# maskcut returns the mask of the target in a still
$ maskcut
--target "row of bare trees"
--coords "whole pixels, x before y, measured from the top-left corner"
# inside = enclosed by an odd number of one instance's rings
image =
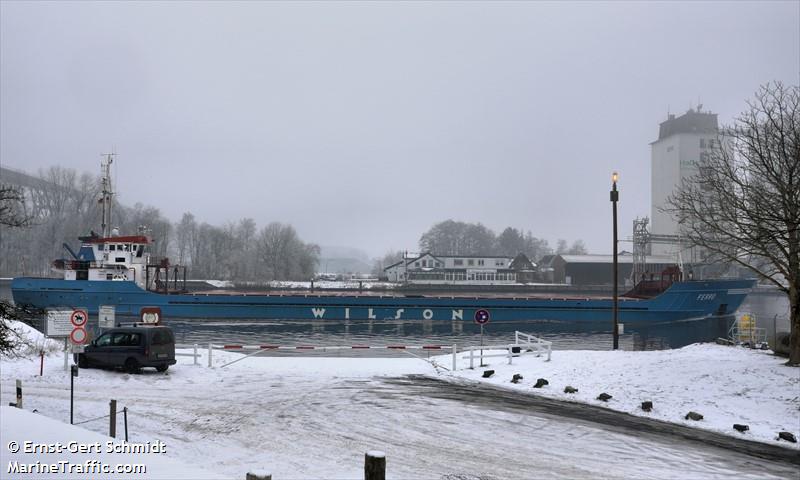
[[[507,227],[498,235],[491,229],[479,223],[467,223],[450,219],[435,224],[420,237],[419,246],[421,250],[440,255],[483,255],[514,256],[522,252],[531,259],[535,261],[546,255],[554,253],[547,240],[534,237],[531,232],[511,227]],[[566,240],[560,239],[555,250],[558,254],[587,254],[586,248],[582,240],[578,240],[569,245]]]
[[[187,267],[190,277],[197,278],[261,282],[275,280],[307,280],[313,276],[319,253],[319,246],[304,243],[291,225],[274,222],[258,230],[254,219],[245,219],[218,227],[198,220],[188,212],[175,224],[166,219],[157,208],[139,204],[129,207],[114,204],[114,224],[122,234],[133,234],[144,231],[152,237],[151,254],[154,258],[170,258]],[[0,245],[0,276],[11,277],[24,275],[51,276],[51,260],[68,256],[63,247],[64,243],[75,247],[77,238],[89,234],[99,223],[101,206],[97,201],[100,196],[100,184],[98,178],[61,167],[53,167],[42,172],[26,186],[2,185],[0,203],[4,209],[14,208],[20,212],[2,211],[5,217],[16,218],[15,214],[28,220],[27,228],[4,228]]]

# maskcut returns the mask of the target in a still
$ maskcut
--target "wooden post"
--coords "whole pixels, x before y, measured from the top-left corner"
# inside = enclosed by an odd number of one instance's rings
[[[128,442],[128,430],[127,411],[128,411],[127,407],[124,407],[123,410],[124,422],[125,442]]]
[[[116,400],[112,399],[110,402],[110,416],[109,431],[109,435],[113,438],[117,437],[116,436]]]
[[[22,386],[22,381],[18,379],[16,381],[16,407],[22,409],[23,407]]]
[[[252,470],[246,473],[246,480],[272,480],[272,474],[263,470]]]
[[[44,356],[44,351],[40,351],[40,377],[43,376],[43,372]]]
[[[365,455],[365,465],[364,469],[365,473],[365,480],[385,480],[385,474],[386,462],[385,453],[380,451],[368,451]]]

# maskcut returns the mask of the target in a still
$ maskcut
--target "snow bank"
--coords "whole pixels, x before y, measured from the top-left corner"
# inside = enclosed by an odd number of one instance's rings
[[[538,395],[570,402],[586,403],[632,414],[709,430],[728,435],[800,449],[800,445],[777,440],[777,431],[789,431],[800,439],[800,368],[784,366],[785,360],[774,356],[769,352],[707,344],[695,344],[680,349],[657,351],[555,351],[550,362],[544,362],[544,357],[524,356],[513,359],[513,365],[508,365],[507,357],[485,359],[486,367],[469,370],[464,360],[459,360],[461,369],[446,378],[468,380],[477,384],[485,383],[531,395]],[[685,416],[691,410],[705,416],[701,421],[685,420]],[[732,428],[734,423],[749,425],[750,430],[740,434]],[[540,377],[548,380],[549,384],[537,389],[532,387]],[[643,411],[640,404],[645,401],[653,401],[652,412]],[[596,399],[601,392],[613,396],[607,403]],[[514,374],[522,374],[523,380],[516,384],[510,382]],[[483,370],[496,370],[491,378],[482,378]],[[566,386],[577,388],[578,393],[568,394],[563,391]],[[439,361],[448,366],[447,358],[443,357]]]
[[[16,338],[19,344],[19,348],[15,351],[15,355],[21,356],[38,355],[42,350],[46,353],[50,353],[63,350],[63,343],[55,340],[46,338],[43,333],[28,325],[19,321],[5,319]]]

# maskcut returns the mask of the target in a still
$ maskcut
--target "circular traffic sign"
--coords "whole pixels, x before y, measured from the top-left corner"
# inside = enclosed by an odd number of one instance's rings
[[[140,312],[140,318],[142,323],[151,324],[160,324],[161,311],[159,307],[143,307]]]
[[[475,323],[482,325],[489,323],[490,319],[490,314],[488,310],[484,309],[477,309],[474,316]]]
[[[72,312],[70,319],[71,323],[76,327],[82,327],[87,323],[88,315],[86,311],[81,309],[77,309]]]
[[[80,345],[85,343],[87,337],[87,333],[85,329],[81,327],[75,327],[70,334],[70,341],[74,344]]]

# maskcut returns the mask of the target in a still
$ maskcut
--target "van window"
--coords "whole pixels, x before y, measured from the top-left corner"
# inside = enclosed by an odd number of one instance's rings
[[[137,346],[141,344],[141,334],[137,332],[117,332],[119,333],[114,333],[112,343],[115,346]]]
[[[99,346],[108,346],[111,344],[112,336],[111,334],[105,334],[101,336],[96,340],[96,345]]]
[[[152,342],[153,345],[160,345],[169,344],[175,342],[170,331],[165,329],[161,329],[155,331],[153,335]]]

